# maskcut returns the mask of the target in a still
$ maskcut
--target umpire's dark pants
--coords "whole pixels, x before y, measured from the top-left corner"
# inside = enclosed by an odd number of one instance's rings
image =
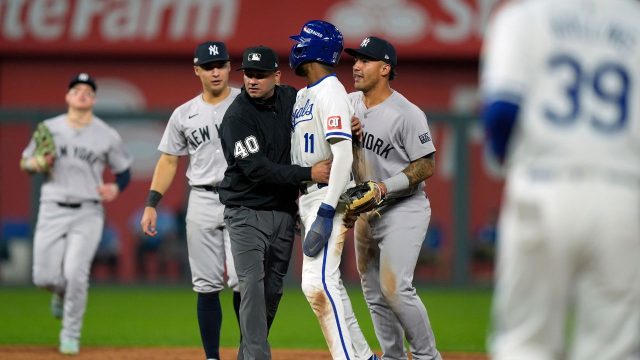
[[[267,339],[268,333],[275,316],[283,291],[283,279],[287,272],[290,260],[294,239],[295,215],[287,212],[270,210],[255,210],[243,206],[239,207],[225,207],[224,218],[230,237],[232,253],[238,278],[241,295],[240,314],[240,325],[242,338],[238,355],[238,360],[266,360],[271,359],[270,347]]]

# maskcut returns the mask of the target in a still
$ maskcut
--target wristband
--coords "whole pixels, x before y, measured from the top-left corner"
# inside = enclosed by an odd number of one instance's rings
[[[150,190],[146,201],[145,204],[146,207],[150,207],[155,208],[161,199],[163,195],[157,191],[153,190]]]
[[[382,181],[385,185],[387,189],[387,195],[397,192],[409,189],[410,184],[409,180],[407,176],[403,171],[397,174],[383,181]]]

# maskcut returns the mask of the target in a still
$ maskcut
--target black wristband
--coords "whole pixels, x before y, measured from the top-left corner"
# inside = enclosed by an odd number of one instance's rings
[[[147,207],[151,207],[155,208],[161,199],[163,195],[157,191],[151,189],[146,200],[145,205]]]

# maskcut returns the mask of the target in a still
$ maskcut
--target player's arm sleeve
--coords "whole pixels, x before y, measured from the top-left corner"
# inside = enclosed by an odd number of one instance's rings
[[[168,122],[160,142],[158,146],[158,150],[164,153],[180,156],[188,155],[187,141],[181,128],[179,120],[183,111],[182,106],[174,110]]]
[[[504,161],[507,151],[510,137],[516,124],[519,111],[523,97],[526,93],[528,85],[532,80],[529,74],[535,73],[529,67],[535,54],[530,54],[528,45],[534,40],[529,37],[536,32],[533,27],[536,24],[529,24],[529,18],[522,7],[509,4],[497,12],[495,16],[491,19],[483,45],[481,63],[480,86],[483,105],[481,116],[488,146],[490,151],[500,162]]]
[[[311,180],[311,168],[290,164],[290,156],[282,159],[283,164],[273,162],[266,156],[265,152],[266,144],[260,144],[257,130],[254,124],[245,118],[227,113],[224,118],[222,129],[223,150],[234,158],[238,166],[243,172],[247,178],[255,182],[265,182],[275,184],[297,185],[304,181]],[[283,139],[283,141],[291,141],[288,139]]]
[[[33,156],[35,153],[36,148],[36,144],[34,139],[33,136],[32,136],[28,144],[22,153],[22,159],[26,159]]]
[[[509,140],[519,112],[519,105],[510,101],[502,100],[497,100],[486,104],[481,115],[485,132],[487,144],[493,156],[502,163],[506,156]]]
[[[349,181],[353,159],[352,148],[351,141],[340,140],[333,140],[330,146],[333,156],[333,160],[329,180],[328,189],[323,202],[331,206],[335,209],[341,194],[344,190]]]
[[[398,127],[394,132],[396,137],[395,141],[406,153],[410,162],[402,171],[382,181],[385,185],[389,197],[403,196],[411,192],[411,189],[433,175],[435,167],[435,147],[426,116],[423,111],[416,107],[412,106],[407,110],[400,114],[396,123]]]
[[[127,187],[130,182],[131,178],[131,174],[130,169],[127,169],[119,173],[115,174],[115,181],[117,185],[120,192],[121,192]]]
[[[111,129],[112,139],[111,145],[108,152],[107,156],[107,160],[110,167],[113,173],[116,174],[120,173],[130,168],[133,162],[133,158],[126,148],[119,134],[113,129]]]
[[[325,93],[323,98],[319,98],[319,103],[322,107],[320,114],[323,124],[325,138],[330,144],[332,154],[333,158],[327,191],[323,202],[335,208],[341,194],[345,189],[349,181],[353,162],[353,156],[351,126],[351,118],[353,114],[353,108],[346,93],[337,96]]]

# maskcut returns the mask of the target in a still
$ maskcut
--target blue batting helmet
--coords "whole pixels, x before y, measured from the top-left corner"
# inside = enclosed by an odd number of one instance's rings
[[[302,64],[306,62],[315,61],[330,65],[337,65],[343,48],[343,36],[339,30],[331,23],[321,20],[313,20],[304,24],[299,34],[289,37],[297,42],[293,46],[290,53],[289,60],[290,67],[295,70]]]

